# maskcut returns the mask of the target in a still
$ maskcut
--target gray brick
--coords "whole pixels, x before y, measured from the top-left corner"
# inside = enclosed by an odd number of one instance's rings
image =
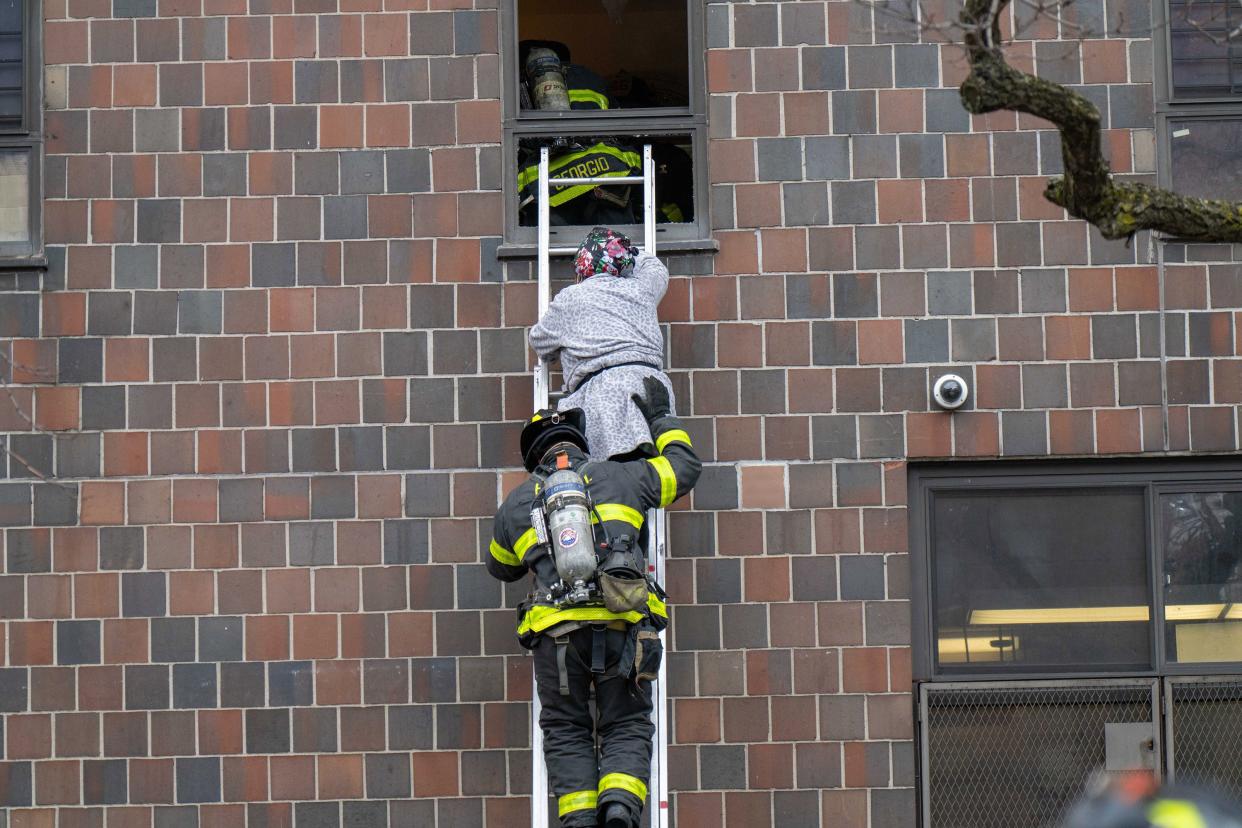
[[[379,799],[404,799],[410,797],[410,765],[409,758],[405,753],[399,754],[370,754],[365,757],[365,775],[366,793],[368,797]],[[381,823],[372,821],[358,824],[377,825]]]
[[[475,66],[473,59],[468,57],[445,57],[428,60],[430,75],[430,98],[437,101],[445,100],[471,99],[474,95]]]
[[[839,135],[876,133],[876,97],[874,91],[864,91],[842,91],[832,95],[832,129],[834,134]]]
[[[222,292],[217,290],[196,290],[192,291],[179,291],[178,296],[178,304],[179,332],[183,334],[219,334],[222,329]]]
[[[158,288],[158,275],[159,271],[158,258],[159,247],[155,246],[127,246],[114,247],[114,283],[116,288],[144,288],[153,289]]]
[[[940,319],[906,319],[904,323],[905,356],[908,363],[926,363],[947,362],[949,358],[948,320]]]
[[[823,8],[817,4],[804,5],[795,3],[781,4],[781,44],[792,46],[807,44],[812,45],[824,44],[826,40],[826,28]]]
[[[831,288],[830,277],[825,274],[791,274],[785,277],[786,317],[790,319],[821,319],[831,316]]]
[[[304,106],[276,106],[274,110],[274,149],[310,149],[316,146],[318,135],[317,107]]]
[[[840,574],[840,600],[882,600],[885,596],[884,561],[882,556],[874,555],[837,555]]]
[[[785,412],[785,371],[778,369],[742,371],[740,381],[740,397],[741,413],[766,414],[776,414]]]
[[[292,523],[289,527],[289,556],[291,565],[306,566],[319,566],[333,564],[335,557],[335,540],[333,524],[325,521]]]
[[[82,429],[105,431],[125,427],[125,388],[118,386],[86,386],[82,391]]]
[[[449,475],[440,473],[406,475],[406,515],[422,517],[435,517],[449,514]]]
[[[387,191],[391,193],[411,193],[426,192],[430,190],[430,161],[428,149],[410,149],[387,151],[385,155],[388,180]]]
[[[852,365],[857,363],[856,323],[850,322],[830,321],[832,322],[813,322],[812,327],[812,360],[814,365]]]
[[[427,338],[425,333],[421,331],[401,332],[394,331],[383,333],[383,359],[385,376],[398,376],[425,375],[428,369],[427,356]]]
[[[895,68],[895,85],[899,88],[934,88],[939,86],[939,47],[934,44],[894,46],[893,53]]]
[[[218,486],[218,503],[220,521],[227,522],[260,521],[263,517],[263,480],[258,478],[220,479]]]
[[[26,712],[28,706],[29,686],[29,674],[27,668],[6,668],[0,669],[0,712]]]
[[[251,245],[251,254],[252,284],[257,287],[273,287],[294,286],[296,282],[296,246],[291,243],[260,243]]]
[[[170,337],[155,340],[152,344],[153,361],[152,368],[152,378],[157,381],[193,380],[197,378],[197,359],[196,355],[197,341],[193,338]],[[140,386],[130,386],[131,393],[131,426],[134,425],[132,418],[141,412],[133,404],[134,398],[133,393]],[[171,391],[171,387],[164,387],[163,391]]]
[[[801,50],[803,90],[842,90],[846,88],[846,51],[843,46],[805,48]]]
[[[1027,313],[1065,312],[1066,307],[1065,271],[1057,269],[1024,269],[1020,274],[1022,312]]]
[[[236,616],[215,616],[197,619],[199,647],[199,661],[207,662],[218,661],[240,661],[243,656],[243,619]]]
[[[386,469],[393,470],[430,469],[430,428],[424,425],[395,427],[391,426],[386,428]]]
[[[391,102],[396,101],[426,101],[431,96],[429,62],[424,58],[411,58],[385,61],[385,85],[386,99]]]
[[[344,196],[336,197],[330,196],[324,198],[324,234],[327,239],[354,239],[367,237],[367,200],[365,196]],[[342,166],[342,182],[344,185],[344,166]],[[344,165],[344,155],[341,163]]]
[[[1030,175],[1038,173],[1038,136],[1029,132],[997,132],[992,135],[993,147],[994,170],[997,175]]]
[[[297,60],[294,65],[295,103],[334,103],[338,101],[338,69],[336,61],[314,60]]]
[[[383,432],[382,427],[349,427],[340,429],[338,433],[339,445],[339,463],[341,471],[379,471],[384,469]]]
[[[269,705],[275,707],[311,705],[313,698],[313,663],[308,661],[296,661],[294,662],[272,662],[268,664]],[[333,736],[335,736],[335,716],[333,711],[323,711],[328,712],[332,727]],[[335,750],[335,742],[331,749]]]
[[[304,152],[294,154],[294,189],[297,194],[312,195],[337,194],[340,190],[338,167],[338,152]]]
[[[190,662],[196,660],[196,623],[194,618],[153,618],[150,623],[151,649],[151,661],[163,663],[182,662]],[[212,670],[214,680],[214,666]]]
[[[1044,411],[1017,412],[1004,411],[1001,420],[1002,454],[1007,456],[1016,455],[1031,455],[1035,456],[1048,454],[1046,416]]]
[[[494,32],[496,12],[454,11],[453,18],[455,53],[459,55],[477,54],[495,51],[496,46],[494,38],[488,32]]]
[[[442,330],[432,332],[432,371],[437,374],[467,374],[478,373],[477,335],[473,330]]]
[[[768,181],[802,181],[802,161],[803,157],[802,142],[800,138],[769,138],[758,140],[757,152],[759,180]]]
[[[857,458],[857,437],[856,418],[851,415],[827,415],[813,417],[812,422],[812,457],[817,460],[852,459]]]
[[[876,220],[876,198],[874,181],[834,181],[831,186],[832,190],[832,213],[833,223],[837,225],[850,224],[874,224]]]
[[[167,613],[166,580],[164,573],[125,573],[121,579],[122,614],[126,617],[138,617],[161,616]]]
[[[129,385],[128,390],[128,407],[131,413],[129,424],[130,428],[157,429],[164,429],[172,427],[172,387],[168,385],[151,386],[145,385]]]
[[[56,653],[58,665],[100,664],[101,660],[101,633],[99,621],[75,621],[61,620],[56,623]]]
[[[851,139],[853,162],[853,173],[855,178],[888,178],[897,176],[897,146],[896,137],[891,135],[878,135],[876,136],[856,136]]]
[[[160,248],[161,262],[160,267],[162,287],[202,287],[204,283],[204,251],[201,245],[185,245],[165,244]]]
[[[56,471],[58,476],[64,478],[87,477],[96,477],[100,475],[101,435],[97,433],[73,433],[60,435],[56,441]]]
[[[299,285],[319,286],[339,284],[341,268],[341,250],[334,244],[307,241],[297,245],[297,280]],[[326,230],[324,235],[331,235],[331,231]]]
[[[341,192],[347,194],[384,193],[384,153],[377,151],[354,151],[340,153],[340,164]]]
[[[78,487],[73,484],[36,483],[33,488],[33,515],[35,526],[59,526],[76,524],[78,520]]]
[[[14,478],[34,478],[40,475],[50,476],[54,470],[54,455],[56,451],[51,434],[11,434],[9,438],[7,463],[10,476]],[[0,459],[0,472],[2,472],[6,462]]]
[[[220,706],[234,708],[259,707],[265,703],[264,688],[264,666],[262,662],[246,663],[228,662],[220,664]]]
[[[1154,114],[1151,84],[1133,84],[1131,85],[1114,85],[1108,87],[1109,102],[1110,128],[1119,129],[1151,129],[1154,125]]]
[[[0,334],[9,337],[37,337],[40,333],[40,300],[38,294],[0,295]]]
[[[721,642],[720,608],[714,605],[698,606],[682,604],[674,606],[672,610],[673,619],[674,647],[679,652],[698,650],[719,650]]]
[[[1080,43],[1075,41],[1042,41],[1035,44],[1036,74],[1055,83],[1066,84],[1077,84],[1082,82]]]
[[[57,340],[57,368],[55,377],[48,376],[40,381],[50,381],[54,379],[62,383],[73,384],[97,383],[102,381],[103,340],[99,338],[78,338],[62,338]]]
[[[289,753],[291,746],[290,710],[286,709],[272,709],[268,710],[249,710],[245,711],[246,729],[246,752],[251,753]]]
[[[995,321],[991,319],[954,319],[951,326],[952,348],[952,359],[959,361],[976,362],[993,360],[996,356],[996,340]]]
[[[858,430],[859,434],[860,458],[888,458],[899,457],[904,454],[905,437],[903,416],[899,415],[864,415],[859,418]]]
[[[1068,394],[1066,376],[1066,366],[1062,364],[1027,364],[1022,366],[1022,383],[1024,408],[1063,408],[1068,406]],[[1019,419],[1014,422],[1024,422]]]
[[[807,226],[828,224],[830,219],[827,185],[823,182],[810,182],[802,184],[787,184],[783,186],[784,220],[787,225]]]
[[[838,318],[859,317],[873,317],[878,315],[878,294],[876,275],[869,273],[839,273],[833,275],[833,315]]]
[[[1111,240],[1105,239],[1098,229],[1093,226],[1088,226],[1089,254],[1089,263],[1093,265],[1110,264],[1128,264],[1135,263],[1138,250],[1136,245],[1130,243],[1125,239]]]
[[[355,495],[354,480],[353,476],[333,475],[314,475],[311,480],[311,516],[315,519],[349,518],[355,515]]]
[[[1016,271],[999,270],[1001,271],[975,271],[974,276],[975,310],[978,314],[1004,314],[1017,313],[1019,309],[1019,298],[1018,276]]]
[[[717,559],[704,559],[695,562],[696,602],[702,604],[728,604],[737,603],[742,600],[741,568],[739,560]]]
[[[733,6],[734,14],[734,45],[740,47],[771,46],[779,45],[778,32],[778,8],[775,4],[752,5],[739,4]]]
[[[138,199],[137,204],[137,241],[141,243],[146,242],[163,243],[180,241],[181,227],[181,202],[177,199]]]
[[[246,195],[248,191],[246,154],[242,153],[210,153],[202,156],[203,172],[203,190],[205,196]]]
[[[970,128],[970,115],[961,105],[958,89],[930,89],[925,92],[925,128],[928,133],[968,132]]]
[[[221,801],[220,757],[207,757],[205,758],[177,758],[175,768],[178,803],[208,803]]]
[[[732,7],[728,5],[719,4],[707,5],[706,14],[706,35],[708,48],[725,48],[731,45],[730,41],[729,26]]]
[[[1097,315],[1092,317],[1092,351],[1095,359],[1129,359],[1137,356],[1136,318],[1134,314],[1118,314],[1116,315]]]
[[[89,294],[87,324],[88,333],[94,335],[128,335],[132,332],[133,306],[133,298],[129,292],[93,292]]]
[[[809,179],[820,179],[841,180],[850,178],[850,145],[848,137],[816,137],[805,139],[805,154],[806,174]]]
[[[145,539],[142,527],[105,527],[100,529],[99,537],[100,563],[100,570],[130,570],[143,568],[144,560]],[[141,598],[137,595],[136,600]]]
[[[702,474],[694,490],[694,502],[695,508],[709,510],[733,510],[738,508],[738,484],[736,468],[732,465],[707,464],[703,467]]]
[[[181,119],[179,111],[175,108],[165,109],[144,109],[134,109],[135,148],[136,152],[174,152],[180,150],[181,134]]]
[[[912,788],[877,789],[870,790],[871,800],[871,825],[875,828],[899,828],[909,824],[910,815],[916,811],[914,791]]]
[[[908,646],[910,642],[910,621],[911,615],[909,602],[901,601],[868,602],[865,606],[865,627],[866,645],[871,646]]]
[[[892,67],[892,48],[888,46],[860,46],[848,46],[847,52],[849,71],[849,87],[854,88],[887,88],[893,86]]]
[[[197,664],[183,663],[173,665],[173,707],[179,709],[213,708],[217,706],[217,672],[215,664]]]
[[[1060,133],[1055,130],[1046,130],[1038,132],[1040,167],[1040,174],[1047,175],[1061,175],[1064,171],[1061,150]]]
[[[129,710],[155,710],[168,709],[170,705],[169,670],[166,665],[132,665],[124,667],[125,707]]]

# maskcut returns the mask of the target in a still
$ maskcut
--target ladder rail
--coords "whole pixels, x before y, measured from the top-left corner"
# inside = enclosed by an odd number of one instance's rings
[[[577,247],[552,247],[550,241],[550,185],[573,185],[590,184],[601,186],[643,183],[643,252],[656,253],[655,175],[651,144],[646,144],[643,151],[643,176],[592,178],[549,178],[549,147],[541,147],[537,191],[538,207],[537,318],[541,318],[550,304],[550,256],[576,253]],[[649,822],[652,828],[667,828],[670,810],[667,781],[667,722],[665,670],[667,661],[667,646],[662,659],[652,688],[653,720],[655,737],[649,786]],[[539,721],[541,708],[536,680],[532,674],[532,702],[531,741],[532,747],[531,820],[532,828],[546,828],[549,824],[547,774],[543,751],[543,736]],[[647,567],[659,584],[664,582],[665,556],[665,510],[652,508],[647,515],[648,548],[654,555]],[[550,376],[548,363],[539,359],[534,374],[534,405],[536,409],[548,408],[550,395]],[[661,644],[666,635],[661,632]]]

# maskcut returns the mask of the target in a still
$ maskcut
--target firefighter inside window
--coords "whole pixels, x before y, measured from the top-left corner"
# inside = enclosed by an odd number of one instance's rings
[[[638,136],[596,136],[587,138],[557,138],[523,143],[519,148],[518,196],[521,225],[532,226],[537,222],[539,144],[551,145],[549,172],[551,177],[614,177],[642,175],[642,141]],[[598,111],[614,108],[608,83],[589,68],[573,62],[567,45],[556,41],[524,40],[519,45],[522,108],[549,111],[583,110]],[[642,223],[641,188],[626,186],[559,185],[550,187],[550,221],[552,225],[617,225]],[[693,221],[693,179],[691,157],[675,141],[654,137],[644,139],[651,143],[656,171],[657,221],[661,223]],[[633,77],[626,89],[635,89]]]

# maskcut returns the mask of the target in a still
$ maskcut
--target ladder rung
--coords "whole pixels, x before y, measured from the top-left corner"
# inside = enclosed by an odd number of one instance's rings
[[[641,184],[644,180],[642,176],[626,176],[622,177],[603,177],[581,178],[574,177],[564,178],[549,178],[548,185],[576,185],[587,184],[596,185],[623,184]]]

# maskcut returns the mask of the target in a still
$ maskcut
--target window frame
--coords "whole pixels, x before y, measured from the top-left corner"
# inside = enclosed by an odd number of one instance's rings
[[[914,682],[935,681],[969,682],[1214,675],[1242,675],[1242,662],[1169,662],[1165,650],[1164,593],[1162,579],[1159,498],[1164,494],[1192,491],[1218,491],[1242,489],[1242,457],[1221,457],[1190,460],[1083,461],[981,462],[910,464],[908,481],[911,585],[911,645]],[[1075,487],[1143,489],[1146,525],[1143,534],[1146,540],[1145,559],[1148,570],[1148,598],[1151,609],[1150,631],[1151,667],[1147,669],[1113,669],[1093,671],[1042,670],[1032,671],[973,669],[969,671],[957,670],[951,665],[937,667],[935,658],[934,573],[931,563],[933,523],[931,519],[931,501],[936,492],[983,492],[1000,488],[1026,491]]]
[[[0,242],[0,268],[41,267],[46,265],[43,237],[43,157],[44,141],[42,113],[43,109],[42,0],[23,0],[23,93],[22,122],[19,128],[0,129],[0,150],[25,149],[29,150],[28,183],[28,240],[24,242]]]
[[[516,155],[517,143],[524,138],[564,135],[607,137],[613,135],[690,135],[695,203],[695,220],[684,224],[657,224],[657,241],[660,251],[716,249],[711,237],[709,206],[707,100],[705,61],[705,32],[706,0],[686,0],[688,61],[690,101],[688,107],[612,110],[585,114],[582,109],[559,112],[521,112],[516,59],[518,52],[517,0],[505,0],[501,3],[499,48],[502,114],[501,172],[504,221],[503,236],[497,255],[502,258],[529,257],[537,251],[537,228],[519,226],[517,187],[518,164]],[[642,224],[617,226],[635,238],[642,237]]]

